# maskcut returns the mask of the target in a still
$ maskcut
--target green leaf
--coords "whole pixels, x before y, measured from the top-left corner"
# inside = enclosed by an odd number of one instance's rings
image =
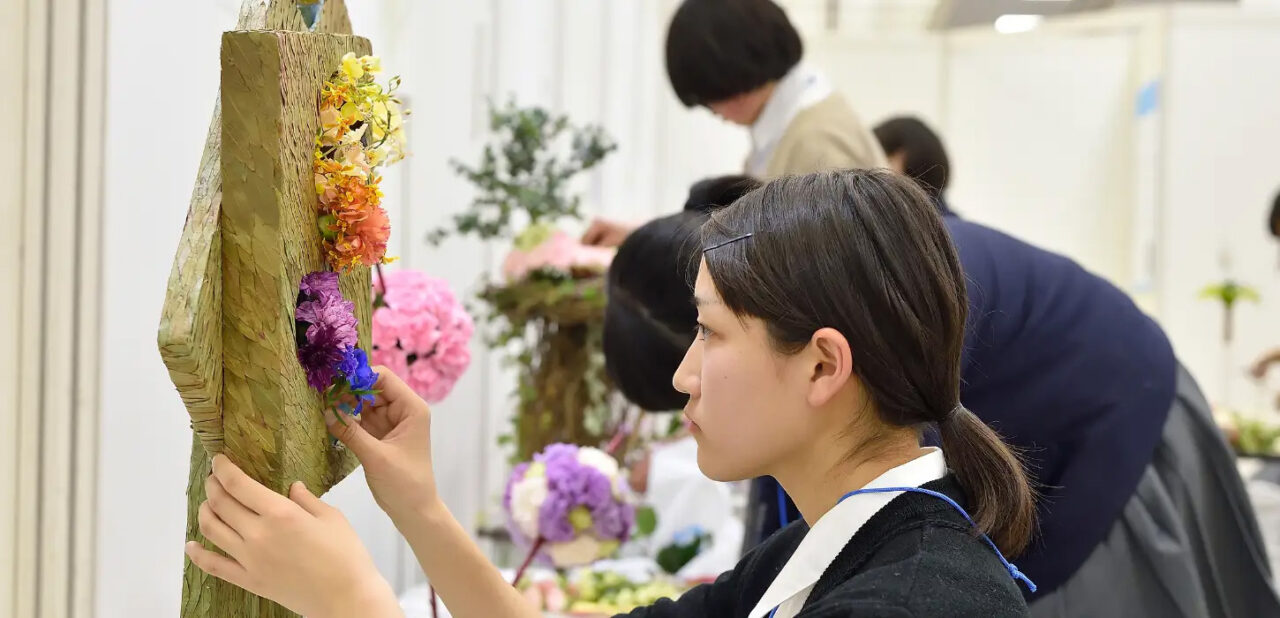
[[[656,528],[657,524],[657,516],[655,510],[650,506],[642,506],[637,509],[635,513],[635,528],[633,538],[643,538],[652,534]]]

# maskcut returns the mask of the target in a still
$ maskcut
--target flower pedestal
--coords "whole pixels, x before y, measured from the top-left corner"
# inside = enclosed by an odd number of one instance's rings
[[[487,288],[481,295],[497,316],[507,322],[506,337],[530,337],[533,341],[516,360],[519,371],[519,405],[513,421],[514,460],[525,461],[550,444],[560,442],[585,445],[603,444],[614,432],[610,395],[612,389],[605,370],[602,349],[604,298],[604,277],[595,274],[581,279],[560,280],[535,276],[504,286]]]

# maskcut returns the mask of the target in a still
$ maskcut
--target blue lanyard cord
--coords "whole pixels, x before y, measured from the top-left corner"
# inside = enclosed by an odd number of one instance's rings
[[[941,493],[934,491],[917,487],[890,487],[886,488],[863,489],[850,492],[841,497],[840,502],[852,496],[860,494],[910,492],[925,494],[942,500],[959,512],[971,526],[977,527],[971,517],[962,507],[949,497]],[[995,553],[1002,564],[1013,578],[1024,583],[1030,592],[1035,593],[1038,587],[1013,564],[1007,561],[995,544],[986,534],[981,533],[981,538]]]
[[[788,526],[789,520],[787,509],[787,497],[785,492],[781,485],[775,482],[777,491],[777,502],[779,513],[779,517],[780,527],[784,528]]]

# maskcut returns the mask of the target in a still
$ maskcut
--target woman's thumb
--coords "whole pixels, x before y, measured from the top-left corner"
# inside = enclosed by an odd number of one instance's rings
[[[329,412],[326,416],[327,425],[329,432],[355,454],[363,462],[367,456],[371,455],[379,441],[365,430],[359,423],[357,418],[344,415],[341,419],[336,415],[342,412]]]

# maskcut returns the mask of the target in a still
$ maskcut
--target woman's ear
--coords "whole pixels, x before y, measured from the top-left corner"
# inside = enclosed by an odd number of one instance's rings
[[[814,407],[825,405],[843,389],[853,374],[853,365],[850,347],[846,338],[838,331],[832,328],[822,328],[814,333],[804,353],[811,369],[808,398],[808,403]]]

